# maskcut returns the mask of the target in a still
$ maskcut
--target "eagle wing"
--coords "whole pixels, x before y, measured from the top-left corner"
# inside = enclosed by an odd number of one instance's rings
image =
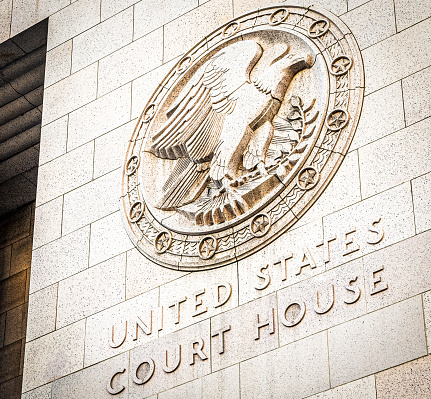
[[[174,159],[184,158],[176,166],[163,188],[164,192],[162,197],[157,205],[159,209],[170,210],[193,201],[200,195],[206,184],[208,176],[208,168],[204,165],[210,161],[219,141],[226,115],[233,111],[238,100],[234,93],[245,83],[249,81],[250,73],[262,55],[262,48],[255,41],[240,41],[222,50],[207,61],[196,73],[182,91],[179,97],[167,112],[167,121],[154,135],[150,150],[155,156],[166,159]]]

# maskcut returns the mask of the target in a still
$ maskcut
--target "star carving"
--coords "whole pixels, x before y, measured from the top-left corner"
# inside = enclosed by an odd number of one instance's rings
[[[135,222],[139,220],[142,215],[143,209],[144,208],[142,203],[140,202],[135,202],[137,203],[133,204],[130,210],[130,220],[133,222]]]
[[[178,65],[177,69],[178,73],[182,73],[186,71],[189,67],[191,63],[191,59],[188,55],[188,57],[184,58]]]
[[[144,116],[144,122],[149,122],[153,117],[155,113],[155,108],[156,108],[154,104],[150,104],[145,111]]]
[[[155,247],[157,251],[157,252],[161,253],[166,252],[169,248],[171,244],[172,238],[171,240],[171,236],[167,231],[159,233],[155,240]]]
[[[217,248],[217,242],[215,238],[211,236],[202,239],[199,246],[199,253],[202,259],[208,259],[212,257],[215,253]]]
[[[260,214],[253,218],[253,219],[251,223],[251,229],[252,233],[256,236],[261,236],[265,235],[268,231],[270,227],[270,219],[268,215],[264,214]]]
[[[127,174],[129,175],[133,173],[137,168],[139,162],[139,158],[136,156],[132,156],[134,157],[131,157],[128,163],[127,168]]]
[[[277,25],[284,21],[286,18],[288,13],[287,10],[283,9],[281,10],[279,10],[273,13],[270,18],[270,24],[273,25]]]
[[[352,64],[350,59],[348,57],[342,56],[333,61],[331,65],[331,67],[333,74],[337,75],[341,75],[347,72],[350,68]]]
[[[315,22],[310,26],[309,31],[309,35],[313,37],[318,37],[323,35],[327,31],[329,26],[329,22],[325,20],[320,20]]]
[[[239,29],[239,23],[235,22],[233,22],[224,29],[223,34],[224,37],[228,37],[234,35]]]
[[[317,183],[319,178],[319,174],[318,173],[314,168],[310,167],[306,168],[304,168],[300,173],[298,179],[298,185],[303,189],[308,190],[314,187]]]
[[[343,128],[347,123],[348,119],[348,117],[345,111],[343,110],[334,110],[328,115],[327,122],[328,127],[332,130],[339,130]]]

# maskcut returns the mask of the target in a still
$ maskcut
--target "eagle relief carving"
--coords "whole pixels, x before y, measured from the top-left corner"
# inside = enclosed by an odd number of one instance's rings
[[[214,31],[184,55],[166,76],[149,100],[139,120],[129,144],[123,173],[122,196],[127,231],[138,249],[145,255],[161,265],[182,270],[202,270],[239,260],[262,247],[293,225],[320,195],[335,173],[347,151],[357,124],[363,96],[363,69],[359,50],[347,27],[335,16],[328,17],[323,10],[286,6],[263,9],[241,16]]]

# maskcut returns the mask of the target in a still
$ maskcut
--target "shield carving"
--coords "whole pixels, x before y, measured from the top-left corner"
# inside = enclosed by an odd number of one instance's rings
[[[310,208],[332,179],[347,152],[357,125],[363,101],[364,77],[361,55],[352,33],[337,17],[324,10],[291,6],[263,8],[236,18],[208,35],[181,58],[160,84],[149,100],[139,119],[130,141],[124,165],[121,198],[126,228],[136,247],[151,260],[165,267],[189,271],[213,268],[239,260],[260,249],[289,229]]]

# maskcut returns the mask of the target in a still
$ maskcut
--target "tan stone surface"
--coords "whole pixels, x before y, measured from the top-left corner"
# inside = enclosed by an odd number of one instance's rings
[[[405,127],[403,104],[403,92],[401,86],[401,82],[396,82],[390,85],[368,95],[364,97],[364,102],[359,123],[350,148],[350,151],[366,145]]]
[[[51,383],[35,389],[26,393],[23,393],[21,398],[24,399],[50,399],[52,398],[51,393],[51,388],[52,384]]]
[[[6,322],[4,340],[4,345],[6,346],[10,344],[20,340],[25,337],[27,316],[27,310],[28,304],[27,302],[23,304],[12,309],[7,312],[6,318]]]
[[[362,260],[358,259],[319,275],[281,290],[277,292],[279,319],[279,335],[280,345],[284,345],[360,316],[366,313],[366,305],[364,285]],[[298,305],[289,306],[296,303],[305,304],[305,313],[301,322],[293,327],[285,326],[282,321],[294,322],[299,309]],[[350,284],[350,290],[356,289],[356,292],[349,291],[345,288]],[[315,309],[325,313],[319,315]],[[345,303],[350,302],[357,301],[353,303]]]
[[[230,326],[230,330],[212,338],[212,371],[216,371],[242,361],[269,351],[278,347],[277,303],[276,305],[276,295],[269,295],[251,302],[214,317],[211,320],[211,330],[212,334],[221,329],[226,329]],[[258,328],[257,314],[261,324],[272,320],[272,310],[274,310],[274,325],[259,328],[260,339],[256,340]],[[220,353],[220,345],[222,341],[221,335],[224,335],[224,352]]]
[[[318,394],[309,397],[309,399],[345,399],[349,398],[364,399],[374,399],[376,396],[375,379],[373,375],[372,375],[343,385]]]
[[[382,41],[366,49],[361,53],[364,61],[365,75],[367,79],[366,93],[370,93],[424,68],[430,65],[431,57],[428,50],[431,44],[431,20],[429,19],[411,27],[409,30],[405,30]],[[409,49],[408,57],[404,49]]]
[[[199,377],[209,374],[211,370],[210,322],[207,320],[186,328],[179,331],[143,345],[130,351],[129,399],[139,399],[184,383]],[[150,357],[155,362],[155,371],[153,377],[143,385],[138,385],[133,382],[131,377],[139,364]],[[181,344],[181,361],[175,372],[166,373],[162,368],[166,360],[166,350],[168,350],[168,365],[173,366],[175,351]],[[203,345],[202,352],[208,359],[202,360],[198,355],[192,356],[193,352],[192,348],[193,342],[203,339]],[[138,373],[138,378],[145,378],[145,367],[141,367]],[[189,364],[192,363],[192,358],[194,358],[194,364]]]
[[[11,214],[4,216],[0,217],[0,231],[2,231],[2,235],[0,237],[0,247],[4,247],[14,242],[26,237],[31,234],[32,226],[32,218],[34,202],[33,203],[25,205]]]
[[[52,241],[61,237],[62,231],[63,195],[56,198],[37,207],[35,211],[35,221],[33,247],[35,249]]]
[[[16,242],[12,246],[12,255],[11,260],[10,275],[15,274],[24,270],[30,268],[33,236],[30,236]]]
[[[20,399],[21,397],[21,392],[22,376],[18,376],[0,385],[0,397],[8,399]]]
[[[115,170],[88,183],[64,195],[62,230],[63,234],[67,234],[95,221],[118,210],[119,204],[119,193],[114,188],[119,184],[120,178],[119,170]]]
[[[428,348],[430,348],[431,344],[431,291],[427,291],[429,292],[424,293],[422,297],[423,297],[424,314],[425,322],[426,334],[427,338]]]
[[[80,0],[64,8],[59,12],[51,16],[49,25],[48,40],[48,49],[52,49],[60,44],[99,23],[100,21],[100,0]]]
[[[96,98],[97,82],[97,62],[83,69],[52,85],[44,90],[44,110],[41,124],[45,125],[74,110],[80,107]]]
[[[163,29],[159,29],[150,33],[141,39],[137,40],[104,58],[99,62],[98,83],[98,95],[101,96],[134,79],[154,69],[162,64],[163,50]],[[160,4],[156,9],[160,9]]]
[[[95,399],[112,398],[113,396],[109,394],[106,387],[111,377],[115,372],[120,371],[128,366],[129,354],[125,353],[91,367],[77,372],[57,380],[52,383],[52,398],[82,399],[87,398]],[[122,385],[127,387],[127,372],[116,377],[114,386]],[[114,397],[118,398],[127,398],[127,389]]]
[[[361,188],[363,197],[365,198],[397,185],[420,175],[425,171],[429,171],[429,160],[431,157],[431,139],[429,134],[427,133],[431,127],[431,117],[383,138],[360,149],[359,150],[359,156],[361,179]],[[390,158],[384,155],[390,153]]]
[[[89,265],[92,266],[105,260],[131,249],[133,245],[126,233],[122,223],[120,212],[118,211],[95,222],[91,226],[91,235],[90,242],[91,250],[89,260]]]
[[[100,11],[101,15],[101,20],[103,21],[108,18],[116,14],[134,4],[139,0],[103,0],[101,3],[101,7]]]
[[[0,349],[0,359],[3,359],[0,363],[0,384],[15,377],[19,375],[20,367],[21,346],[21,341],[17,341],[13,343]]]
[[[127,84],[73,112],[69,115],[68,138],[68,150],[71,150],[129,121],[130,117],[131,85]]]
[[[70,75],[71,70],[72,50],[72,39],[47,52],[46,56],[45,77],[44,85],[47,87],[56,82]]]
[[[10,36],[10,27],[12,12],[12,0],[3,0],[0,4],[0,42],[6,41]]]
[[[6,247],[1,249],[0,250],[0,280],[6,279],[10,274],[11,261],[12,251],[12,246],[10,245]]]
[[[81,321],[27,343],[25,350],[25,357],[23,383],[23,392],[25,392],[80,369],[83,365],[85,329],[85,320]]]
[[[377,399],[404,399],[427,398],[431,396],[431,377],[430,373],[431,361],[431,356],[426,356],[422,358],[376,374],[376,381]]]
[[[413,197],[415,216],[416,232],[419,233],[431,228],[431,216],[429,210],[431,206],[431,174],[429,173],[412,180],[412,187]]]
[[[26,272],[25,270],[12,276],[7,279],[0,282],[0,314],[22,304],[25,302],[26,278]]]
[[[126,45],[132,41],[133,29],[133,7],[129,8],[107,20],[73,38],[72,68],[72,72],[79,70]],[[99,44],[103,42],[103,47]]]
[[[129,299],[157,287],[167,283],[178,278],[183,277],[186,273],[181,271],[165,268],[149,260],[135,248],[127,252],[126,288],[126,298]]]
[[[29,296],[29,308],[27,324],[26,341],[28,342],[55,330],[56,325],[57,303],[57,296],[58,284],[54,284],[50,286],[34,293]]]
[[[31,281],[30,292],[32,293],[37,291],[87,268],[88,267],[89,235],[90,231],[89,226],[87,226],[50,243],[33,251],[32,265],[31,270]]]
[[[239,365],[235,365],[208,375],[158,394],[158,399],[175,399],[179,398],[198,399],[202,398],[211,399],[226,399],[224,398],[236,399],[240,399],[239,374]]]
[[[430,108],[431,110],[431,89],[429,83],[431,79],[431,66],[403,79],[402,83],[406,118],[406,124],[409,125],[427,117],[431,115]]]
[[[41,132],[41,141],[39,157],[39,166],[59,156],[64,154],[66,151],[67,138],[67,134],[68,116],[66,115],[53,122],[42,127]]]
[[[241,364],[240,376],[241,384],[241,398],[273,398],[277,397],[290,398],[301,398],[329,388],[329,375],[327,351],[327,336],[325,331],[307,338],[256,357]]]
[[[409,299],[332,328],[328,332],[329,356],[331,375],[331,386],[337,386],[416,358],[427,354],[424,326],[422,300],[420,295]]]
[[[397,22],[397,30],[398,32],[407,28],[431,16],[431,9],[427,0],[418,0],[413,2],[406,0],[394,0]]]
[[[86,367],[141,345],[158,337],[158,315],[157,311],[159,295],[159,289],[154,289],[132,299],[128,300],[87,318],[86,332],[85,367]],[[147,335],[139,329],[138,336],[138,340],[133,340],[136,336],[136,320],[139,316],[142,321],[148,325],[150,324],[151,310],[153,310],[152,321],[153,324],[151,334]],[[126,336],[124,343],[116,348],[112,348],[109,344],[109,339],[112,338],[112,328],[114,325],[114,343],[119,344],[124,336]],[[125,333],[125,326],[126,320],[128,325],[126,334]]]

